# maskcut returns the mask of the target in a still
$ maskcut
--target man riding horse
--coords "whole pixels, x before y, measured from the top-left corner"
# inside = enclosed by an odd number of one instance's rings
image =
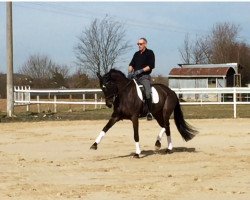
[[[147,49],[147,40],[144,38],[140,38],[137,44],[140,50],[136,52],[133,57],[129,65],[128,70],[128,78],[131,79],[136,79],[138,83],[142,84],[144,87],[145,91],[146,101],[145,99],[148,109],[147,120],[152,120],[153,118],[152,113],[151,115],[152,110],[152,106],[151,85],[151,77],[150,75],[155,66],[155,57],[153,51],[149,49]]]

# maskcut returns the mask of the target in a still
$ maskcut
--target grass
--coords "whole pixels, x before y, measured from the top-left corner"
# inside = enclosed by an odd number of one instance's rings
[[[108,120],[111,115],[113,110],[109,109],[104,106],[98,106],[98,109],[94,109],[94,106],[86,106],[86,110],[83,112],[83,106],[79,105],[71,105],[73,106],[65,105],[58,105],[57,108],[58,112],[53,114],[53,105],[41,105],[40,109],[42,113],[37,113],[37,105],[30,106],[30,111],[26,113],[26,106],[15,107],[15,113],[16,117],[12,118],[7,118],[5,112],[3,112],[3,109],[6,104],[2,101],[0,101],[0,122],[28,121],[66,120],[104,120],[102,119]],[[195,119],[218,118],[233,118],[233,105],[205,105],[201,106],[197,105],[195,106],[182,106],[183,111],[185,119]],[[250,105],[237,105],[237,117],[242,118],[250,118]]]
[[[201,106],[197,105],[198,106],[182,106],[182,108],[185,118],[205,119],[206,118],[233,118],[233,105],[205,105]],[[250,118],[250,105],[237,105],[237,117],[240,118]]]

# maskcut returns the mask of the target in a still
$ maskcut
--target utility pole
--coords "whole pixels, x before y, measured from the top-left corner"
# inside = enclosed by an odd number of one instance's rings
[[[7,46],[6,44],[7,50],[7,115],[8,117],[12,117],[13,116],[14,108],[14,101],[13,82],[13,38],[12,19],[12,2],[6,2],[6,36]]]

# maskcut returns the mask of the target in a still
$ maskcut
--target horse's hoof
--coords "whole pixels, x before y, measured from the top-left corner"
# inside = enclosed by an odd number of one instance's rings
[[[139,154],[135,154],[134,153],[133,158],[139,159],[140,158]]]
[[[172,154],[173,152],[173,150],[167,149],[166,150],[166,154]]]
[[[89,148],[92,150],[97,150],[97,143],[96,142]]]
[[[156,151],[160,150],[161,146],[161,144],[159,140],[157,140],[155,144],[155,149]]]

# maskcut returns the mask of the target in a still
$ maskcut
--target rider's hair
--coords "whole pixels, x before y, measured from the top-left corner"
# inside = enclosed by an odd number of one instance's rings
[[[140,40],[144,40],[145,42],[146,43],[147,43],[147,39],[143,37],[141,38],[140,39]]]

